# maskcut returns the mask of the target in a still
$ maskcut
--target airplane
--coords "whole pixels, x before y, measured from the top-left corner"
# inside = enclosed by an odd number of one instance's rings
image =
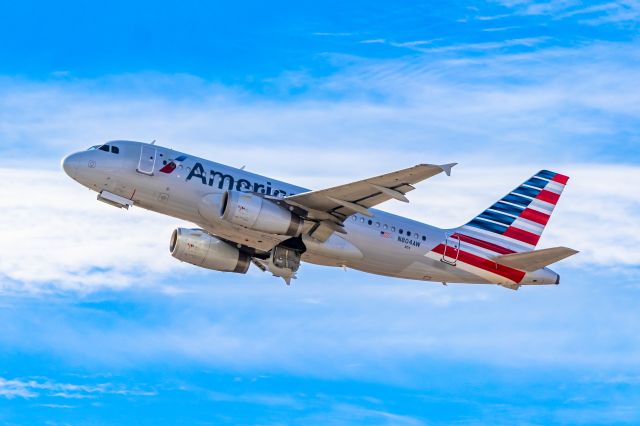
[[[118,140],[94,146],[84,151],[72,153],[62,160],[62,167],[66,174],[82,185],[98,193],[97,200],[124,210],[134,206],[195,223],[197,229],[176,228],[170,237],[169,249],[172,256],[180,261],[211,270],[246,274],[251,264],[284,280],[288,286],[297,275],[301,262],[352,269],[391,277],[444,283],[494,284],[515,290],[525,285],[559,285],[560,275],[546,267],[579,252],[566,247],[535,248],[569,178],[564,175],[546,170],[541,170],[466,224],[452,229],[442,229],[373,208],[389,200],[408,202],[406,195],[417,183],[443,173],[449,176],[455,163],[439,165],[422,164],[374,177],[325,189],[311,190],[228,166],[150,143]]]

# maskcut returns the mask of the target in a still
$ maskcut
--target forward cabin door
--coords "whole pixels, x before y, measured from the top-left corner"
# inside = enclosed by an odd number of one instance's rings
[[[137,171],[143,174],[149,175],[153,175],[156,162],[156,158],[157,152],[156,147],[151,145],[143,144],[141,147],[141,152],[138,166]]]
[[[443,253],[442,262],[452,265],[456,265],[459,256],[460,250],[460,239],[458,235],[454,234],[455,235],[448,235],[445,240],[444,252]]]

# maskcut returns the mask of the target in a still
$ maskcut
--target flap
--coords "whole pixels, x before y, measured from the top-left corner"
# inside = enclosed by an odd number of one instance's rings
[[[492,259],[498,264],[529,272],[532,272],[576,254],[578,251],[565,247],[554,247],[526,252],[502,255]]]

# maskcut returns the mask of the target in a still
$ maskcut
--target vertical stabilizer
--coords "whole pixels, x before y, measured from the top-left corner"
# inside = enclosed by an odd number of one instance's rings
[[[533,250],[536,246],[545,227],[569,179],[567,176],[546,170],[542,170],[495,203],[471,221],[457,230],[462,239],[477,240],[481,246],[498,254],[518,253]]]

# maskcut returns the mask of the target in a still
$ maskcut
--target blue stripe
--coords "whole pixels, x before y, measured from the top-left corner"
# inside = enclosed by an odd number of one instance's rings
[[[528,198],[523,197],[513,194],[508,194],[508,195],[504,197],[501,201],[503,201],[518,205],[523,207],[524,208],[528,206],[531,202],[532,200]]]
[[[539,191],[541,190],[532,188],[520,186],[516,189],[513,192],[517,194],[528,196],[534,198],[541,192]]]
[[[188,157],[184,155],[180,155],[182,156],[177,157],[175,160],[180,162],[185,160]]]
[[[499,222],[507,226],[511,225],[514,222],[516,218],[504,214],[499,212],[489,211],[485,211],[477,218],[481,218],[494,221]]]
[[[540,177],[548,179],[553,179],[551,178],[555,177],[556,173],[546,170],[542,170],[536,174],[536,177]]]
[[[519,216],[524,209],[524,208],[514,206],[514,205],[507,204],[500,201],[490,207],[490,209],[499,211],[516,216]]]
[[[473,219],[468,225],[499,234],[503,234],[506,231],[507,227],[494,223],[488,222],[481,220],[477,219]]]
[[[537,177],[533,177],[523,184],[535,187],[542,189],[547,185],[548,181],[536,178]]]

